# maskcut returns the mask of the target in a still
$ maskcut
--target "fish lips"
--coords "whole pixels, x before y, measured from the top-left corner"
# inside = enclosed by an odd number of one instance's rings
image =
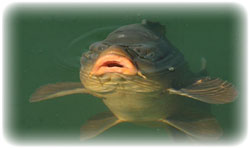
[[[90,73],[90,75],[100,76],[109,73],[118,73],[126,75],[136,75],[138,71],[136,67],[133,63],[132,60],[128,54],[119,47],[115,46],[110,46],[110,47],[101,53],[95,62],[93,67]]]

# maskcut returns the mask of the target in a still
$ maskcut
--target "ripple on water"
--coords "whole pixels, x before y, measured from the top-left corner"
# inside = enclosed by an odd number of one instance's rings
[[[120,26],[109,26],[107,27],[103,27],[94,29],[84,33],[80,36],[75,39],[66,47],[58,51],[57,52],[55,60],[56,60],[56,63],[59,67],[60,68],[71,71],[79,71],[80,65],[80,60],[82,53],[88,51],[90,45],[95,42],[100,41],[105,39],[108,34]]]

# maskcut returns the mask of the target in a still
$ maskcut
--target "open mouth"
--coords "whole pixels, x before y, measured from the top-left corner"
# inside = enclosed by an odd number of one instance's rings
[[[120,49],[110,49],[100,55],[100,56],[95,63],[92,70],[90,74],[93,75],[102,75],[108,73],[119,73],[127,75],[134,75],[137,73],[137,69],[136,68],[127,54],[125,53]]]
[[[108,61],[104,63],[103,62],[102,66],[107,67],[120,67],[121,68],[125,66],[116,61]]]

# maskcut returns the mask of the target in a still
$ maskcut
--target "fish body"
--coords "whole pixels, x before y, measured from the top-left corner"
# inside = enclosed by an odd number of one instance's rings
[[[180,131],[194,138],[200,139],[201,138],[207,139],[220,137],[222,133],[221,128],[211,113],[210,108],[210,104],[218,104],[227,103],[233,101],[236,96],[236,91],[231,84],[218,78],[211,78],[200,73],[197,74],[190,71],[187,63],[182,53],[173,46],[165,36],[165,27],[158,23],[148,21],[144,21],[140,24],[135,24],[123,26],[112,32],[104,40],[92,44],[87,52],[83,53],[81,60],[80,77],[81,83],[76,83],[72,82],[52,84],[40,87],[31,97],[31,102],[39,101],[75,93],[87,93],[101,98],[105,105],[109,108],[110,112],[102,113],[89,120],[81,129],[82,133],[80,138],[87,139],[94,137],[115,125],[122,122],[146,123],[153,122],[157,122],[172,128],[172,132]]]

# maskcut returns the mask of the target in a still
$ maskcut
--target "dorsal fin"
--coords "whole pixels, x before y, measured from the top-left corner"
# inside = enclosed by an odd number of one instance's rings
[[[145,27],[149,29],[159,36],[162,37],[166,36],[165,35],[166,29],[165,31],[165,26],[160,24],[161,23],[146,20],[145,18],[144,20],[142,20],[141,24],[145,26]]]

